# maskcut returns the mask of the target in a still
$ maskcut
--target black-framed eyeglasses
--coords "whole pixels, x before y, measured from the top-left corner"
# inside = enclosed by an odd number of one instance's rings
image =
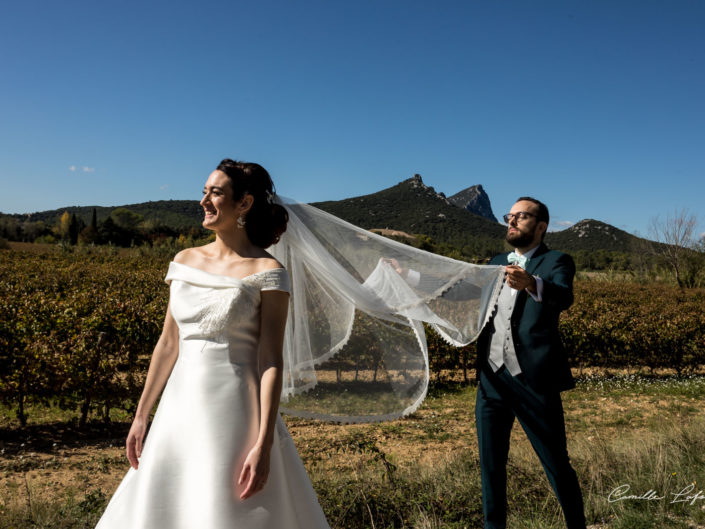
[[[536,218],[537,215],[524,211],[520,211],[515,214],[511,213],[505,214],[503,217],[505,223],[509,223],[511,220],[516,218],[517,221],[522,221],[532,217]]]

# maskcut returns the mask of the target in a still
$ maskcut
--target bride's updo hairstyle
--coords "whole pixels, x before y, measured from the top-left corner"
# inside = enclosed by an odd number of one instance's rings
[[[281,234],[285,232],[288,219],[288,213],[284,207],[274,202],[274,185],[268,172],[258,164],[231,160],[226,158],[221,161],[217,168],[229,178],[233,192],[233,199],[237,201],[243,198],[246,193],[252,194],[254,200],[252,206],[245,216],[245,228],[248,238],[253,244],[262,248],[267,248],[279,241]]]

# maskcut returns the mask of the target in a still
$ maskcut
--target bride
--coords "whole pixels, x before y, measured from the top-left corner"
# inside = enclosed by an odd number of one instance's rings
[[[170,284],[170,299],[161,336],[155,347],[144,388],[127,440],[127,455],[131,466],[98,524],[96,529],[254,528],[329,528],[298,454],[278,412],[282,383],[282,349],[289,302],[289,278],[282,264],[265,251],[286,229],[288,217],[285,208],[273,201],[273,184],[267,171],[258,164],[225,160],[209,175],[203,191],[204,227],[215,232],[215,242],[178,253],[170,265],[166,279]],[[145,443],[149,414],[163,389],[161,399]]]
[[[111,500],[96,529],[232,529],[313,529],[329,527],[299,456],[279,414],[279,410],[300,416],[344,422],[365,422],[393,419],[414,412],[426,396],[429,374],[424,322],[452,345],[464,345],[475,339],[492,313],[502,283],[503,267],[475,265],[428,253],[362,229],[308,205],[275,199],[271,177],[261,165],[224,159],[208,178],[201,203],[205,214],[203,226],[216,232],[215,242],[180,252],[169,266],[170,299],[162,333],[153,354],[142,395],[126,442],[130,469]],[[147,436],[148,416],[161,393],[161,399]],[[414,278],[398,270],[414,271]]]

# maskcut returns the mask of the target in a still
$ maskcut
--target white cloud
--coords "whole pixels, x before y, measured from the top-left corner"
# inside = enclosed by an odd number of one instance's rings
[[[76,171],[76,166],[74,165],[72,165],[68,167],[69,171],[74,172]]]
[[[165,190],[169,188],[169,185],[168,184],[164,184],[159,187],[160,190]]]
[[[565,221],[552,221],[548,229],[549,232],[561,231],[562,230],[572,226],[576,223],[572,221],[563,220]]]
[[[87,173],[91,173],[95,172],[95,168],[93,167],[82,166],[82,171]]]

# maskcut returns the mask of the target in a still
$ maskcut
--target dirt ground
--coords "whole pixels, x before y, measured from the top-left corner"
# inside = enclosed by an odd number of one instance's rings
[[[476,435],[474,417],[475,387],[449,384],[446,389],[436,388],[417,411],[408,417],[383,423],[343,425],[286,417],[285,421],[307,469],[325,472],[351,472],[369,453],[370,446],[384,454],[387,460],[399,467],[412,464],[430,468],[447,461],[460,451],[476,454]],[[124,440],[129,428],[129,422],[114,423],[109,426],[94,424],[83,430],[65,423],[45,423],[16,429],[6,414],[0,426],[0,504],[64,498],[68,495],[82,496],[97,489],[110,496],[129,467],[124,454]],[[585,386],[563,394],[569,444],[593,442],[596,438],[609,439],[623,432],[650,428],[653,424],[667,420],[676,421],[705,416],[698,393],[690,396],[682,392],[652,391],[641,392],[634,388],[622,390],[613,386],[603,391],[599,386]],[[536,458],[520,426],[515,424],[510,457],[529,459]]]

